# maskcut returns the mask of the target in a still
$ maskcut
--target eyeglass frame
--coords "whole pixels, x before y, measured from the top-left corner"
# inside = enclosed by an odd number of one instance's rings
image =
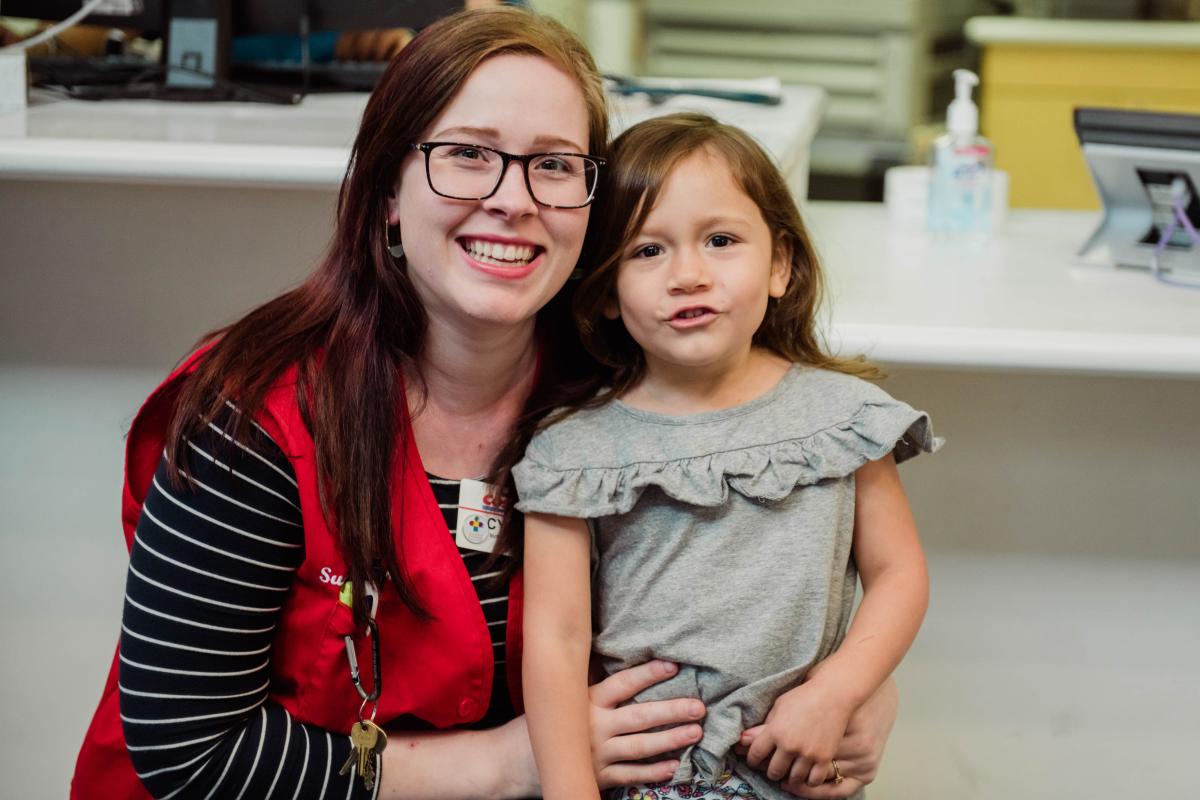
[[[599,169],[607,164],[607,159],[589,154],[569,152],[540,152],[521,155],[508,153],[488,146],[471,143],[444,141],[428,141],[410,144],[410,149],[423,153],[427,183],[431,191],[442,197],[459,200],[483,200],[494,196],[503,182],[511,163],[516,162],[521,164],[524,181],[531,199],[542,207],[558,209],[576,209],[588,207],[594,200],[599,183]],[[461,197],[440,192],[433,185],[430,169],[430,154],[432,149],[441,146],[456,146],[483,150],[494,153],[501,158],[501,168],[494,186],[488,193],[477,197]],[[530,181],[528,168],[531,160],[545,156],[568,156],[586,159],[596,163],[597,176],[585,202],[577,205],[556,205],[543,202],[536,196]]]

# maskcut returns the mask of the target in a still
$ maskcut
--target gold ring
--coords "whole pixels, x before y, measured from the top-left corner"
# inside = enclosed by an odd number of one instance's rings
[[[845,779],[836,760],[832,761],[832,776],[826,780],[836,785],[840,785]]]

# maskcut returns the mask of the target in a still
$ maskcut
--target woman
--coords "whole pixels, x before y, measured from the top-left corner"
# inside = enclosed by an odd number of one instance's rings
[[[607,113],[594,64],[579,41],[556,23],[512,8],[459,14],[430,27],[401,52],[369,100],[340,196],[335,237],[325,262],[304,284],[213,335],[146,403],[129,432],[124,516],[131,557],[119,654],[77,764],[72,796],[519,797],[537,794],[537,780],[520,705],[520,655],[520,572],[498,585],[485,547],[446,535],[463,506],[469,523],[480,503],[505,506],[470,479],[494,473],[522,444],[508,441],[518,419],[555,407],[593,375],[570,330],[565,285],[581,255],[592,192],[607,140]],[[675,769],[666,753],[699,739],[703,708],[692,698],[618,708],[640,690],[672,674],[673,666],[656,662],[618,673],[593,688],[592,733],[597,773],[603,786],[663,780]],[[811,795],[840,798],[871,778],[895,711],[892,690],[863,706],[838,758],[850,780]],[[346,734],[362,720],[376,720],[392,733],[385,751],[364,744],[360,760]]]

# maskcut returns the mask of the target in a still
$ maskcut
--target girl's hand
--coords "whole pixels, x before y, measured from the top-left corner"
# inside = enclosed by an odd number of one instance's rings
[[[674,675],[678,669],[674,664],[657,660],[618,672],[590,687],[592,752],[600,788],[667,781],[680,763],[675,758],[649,764],[635,763],[640,760],[664,754],[698,742],[702,735],[702,728],[696,721],[703,718],[706,709],[698,699],[682,698],[620,706],[646,688]],[[647,732],[653,728],[672,726],[666,730]]]
[[[804,683],[778,697],[772,706],[762,730],[753,741],[746,756],[747,763],[774,781],[788,781],[795,784],[820,785],[825,779],[835,755],[837,746],[846,732],[852,708],[816,683]]]
[[[890,678],[869,699],[852,714],[846,732],[834,755],[844,779],[841,784],[827,782],[817,786],[808,786],[804,780],[794,781],[789,778],[781,782],[782,789],[807,800],[841,800],[850,796],[875,779],[888,737],[895,722],[898,706],[898,693],[894,680]],[[757,726],[744,731],[737,749],[744,756],[756,737],[764,730],[765,726]]]

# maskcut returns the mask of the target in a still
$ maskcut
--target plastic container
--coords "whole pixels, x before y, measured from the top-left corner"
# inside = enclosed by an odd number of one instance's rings
[[[948,132],[933,142],[932,173],[929,192],[928,223],[930,232],[942,234],[986,234],[991,231],[993,220],[993,148],[990,142],[978,133],[978,108],[971,99],[971,88],[978,84],[978,77],[970,70],[954,70],[955,96],[947,111]]]

